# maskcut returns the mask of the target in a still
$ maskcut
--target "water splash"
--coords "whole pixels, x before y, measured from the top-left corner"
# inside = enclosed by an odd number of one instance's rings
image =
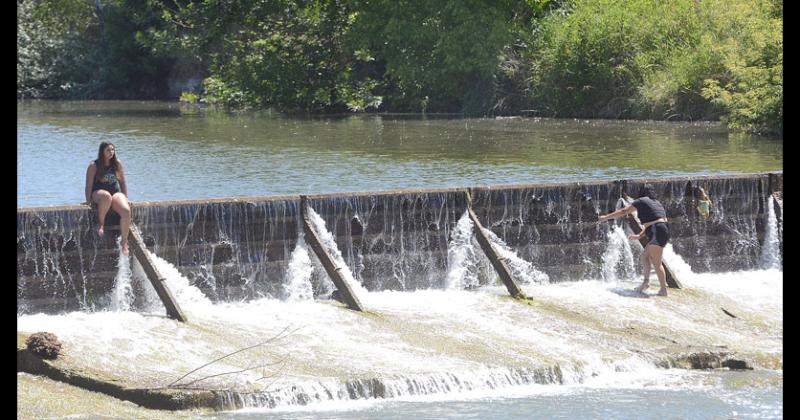
[[[115,311],[129,311],[134,301],[134,295],[132,285],[132,273],[130,265],[130,256],[123,255],[120,249],[118,257],[117,270],[117,274],[114,281],[114,288],[112,292],[111,309]],[[119,238],[117,242],[119,245]]]
[[[679,277],[682,280],[691,277],[695,275],[690,265],[684,261],[682,257],[675,252],[671,243],[668,243],[664,248],[662,255],[662,261],[668,265],[675,275]]]
[[[764,269],[773,269],[782,270],[782,263],[780,253],[780,235],[778,231],[777,219],[775,211],[772,197],[767,197],[767,204],[768,209],[767,216],[767,221],[765,235],[760,257],[760,266]]]
[[[478,254],[473,243],[473,223],[469,217],[468,212],[464,212],[457,224],[452,234],[452,240],[448,243],[447,258],[448,268],[446,280],[446,289],[460,289],[477,286],[479,282],[478,273]]]
[[[191,284],[190,280],[183,275],[175,266],[146,249],[150,256],[156,268],[165,279],[165,283],[182,309],[186,310],[188,308],[197,312],[207,309],[213,305],[210,299],[198,288]]]
[[[310,206],[308,209],[309,218],[323,245],[331,256],[336,266],[342,269],[340,271],[345,280],[358,298],[362,298],[368,294],[368,291],[354,278],[349,266],[345,262],[332,234],[328,230],[325,222]]]
[[[142,311],[152,313],[163,312],[164,307],[156,291],[147,277],[143,267],[136,258],[132,258],[130,263],[131,269],[132,284],[134,291],[137,295],[135,300],[138,306]]]
[[[630,242],[624,229],[619,226],[615,226],[607,232],[607,247],[602,257],[602,279],[608,282],[614,282],[622,280],[629,280],[635,277],[636,273],[636,263]]]
[[[302,233],[300,233],[297,243],[291,254],[286,274],[286,284],[285,289],[286,299],[290,301],[307,301],[313,299],[313,290],[311,282],[311,277],[314,270],[308,250]]]
[[[409,397],[445,395],[449,394],[480,393],[484,395],[491,395],[493,391],[506,390],[523,385],[549,385],[562,383],[561,374],[559,368],[539,369],[509,368],[486,368],[475,371],[454,373],[447,372],[412,375],[399,375],[389,378],[354,379],[349,381],[325,380],[297,382],[287,387],[276,387],[271,391],[242,394],[234,392],[221,392],[221,404],[224,409],[236,409],[262,407],[273,409],[295,406],[316,406],[326,402],[355,400],[386,399],[400,400]]]
[[[500,257],[504,259],[510,271],[512,276],[523,284],[527,285],[539,283],[549,283],[550,280],[548,275],[534,267],[533,264],[523,259],[501,239],[488,229],[484,228],[483,231],[489,239],[493,247]]]

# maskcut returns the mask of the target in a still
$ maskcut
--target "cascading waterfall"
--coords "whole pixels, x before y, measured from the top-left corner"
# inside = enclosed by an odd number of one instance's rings
[[[679,255],[675,252],[671,243],[668,242],[662,253],[662,259],[679,278],[681,280],[694,275],[691,266]]]
[[[606,249],[602,257],[602,276],[604,281],[613,282],[632,279],[636,273],[636,261],[633,254],[631,243],[625,231],[622,227],[614,225],[608,232]]]
[[[211,304],[174,266],[151,254],[161,274],[192,321],[185,327],[161,317],[149,317],[130,312],[123,314],[96,314],[87,319],[51,316],[52,330],[70,344],[95,341],[121,343],[120,360],[134,357],[146,359],[158,356],[163,347],[192,361],[180,364],[170,354],[162,362],[169,377],[175,377],[221,355],[253,343],[293,322],[310,329],[279,345],[294,360],[290,373],[262,391],[247,390],[257,376],[245,375],[229,377],[220,394],[220,409],[236,409],[246,407],[284,408],[336,401],[403,398],[421,396],[447,397],[454,394],[509,395],[534,385],[576,385],[605,386],[617,384],[646,387],[655,384],[681,384],[681,376],[672,370],[658,368],[648,356],[630,353],[626,348],[638,346],[627,337],[599,333],[591,323],[585,331],[573,321],[541,315],[540,310],[494,295],[491,291],[421,290],[410,292],[376,292],[370,309],[378,313],[380,322],[328,305],[267,299],[260,301]],[[571,284],[547,284],[535,288],[538,301],[557,302],[584,315],[599,312],[602,325],[635,324],[645,330],[656,328],[657,320],[676,316],[674,305],[693,305],[677,300],[665,307],[615,294],[596,282],[578,282]],[[236,364],[222,366],[203,375],[234,371],[263,362],[257,353]],[[37,330],[48,321],[35,314],[22,320],[24,330]],[[296,263],[308,266],[311,259],[306,247],[298,240]],[[723,337],[710,325],[704,324],[700,337],[713,332],[715,343]],[[124,321],[128,326],[127,333],[112,327]],[[95,324],[104,325],[104,332],[93,332]],[[432,350],[443,347],[452,349],[442,354]],[[131,262],[135,280],[139,269]],[[108,366],[118,366],[112,359]]]
[[[118,268],[114,283],[113,296],[111,303],[112,310],[119,311],[126,311],[130,310],[135,297],[133,292],[132,281],[132,273],[130,265],[130,257],[123,255],[120,250],[118,261]]]
[[[557,368],[536,370],[528,369],[483,369],[479,371],[466,373],[438,373],[426,375],[399,375],[395,378],[356,380],[343,382],[337,381],[309,381],[269,392],[243,394],[230,392],[222,393],[220,403],[223,409],[238,409],[252,407],[263,407],[272,408],[299,405],[316,404],[327,401],[339,401],[361,399],[388,398],[400,398],[413,396],[436,395],[449,393],[484,392],[523,385],[540,384],[547,385],[563,383],[561,370]]]
[[[163,311],[164,307],[156,291],[148,279],[143,267],[136,258],[132,258],[130,262],[131,270],[132,284],[134,292],[139,300],[138,307],[145,312],[154,313]]]
[[[479,255],[473,242],[473,229],[474,225],[467,212],[464,212],[453,231],[451,240],[448,244],[447,260],[448,266],[446,285],[446,289],[461,289],[474,287],[479,285],[478,266],[478,261]]]
[[[772,197],[768,197],[766,201],[768,210],[767,215],[766,231],[764,237],[764,242],[761,249],[760,264],[761,268],[766,269],[782,269],[782,264],[780,254],[780,239],[778,229],[777,220]]]
[[[636,276],[638,263],[637,259],[634,255],[633,249],[636,248],[637,254],[641,254],[643,248],[639,242],[628,239],[628,232],[624,227],[627,222],[624,218],[613,221],[609,221],[611,228],[607,233],[607,247],[602,257],[602,267],[601,271],[603,279],[607,281],[634,280]],[[615,210],[620,210],[632,204],[633,199],[629,197],[620,197],[615,204]],[[638,214],[635,212],[631,215],[638,220]],[[635,245],[631,244],[635,241]]]
[[[312,208],[308,208],[308,212],[310,220],[314,227],[323,245],[327,250],[333,259],[337,267],[341,268],[342,276],[352,289],[358,298],[366,297],[368,293],[367,289],[362,286],[354,277],[349,267],[345,262],[332,234],[327,230],[325,222]]]
[[[520,284],[538,284],[525,289],[531,305],[508,298],[474,237],[474,225],[467,214],[436,203],[441,215],[414,216],[418,211],[370,219],[370,208],[357,207],[359,219],[344,211],[347,202],[338,203],[341,209],[318,209],[331,227],[311,208],[308,217],[321,240],[362,302],[367,298],[367,314],[350,311],[313,299],[328,296],[333,286],[305,241],[297,213],[286,212],[261,218],[221,210],[204,223],[200,222],[177,235],[188,243],[184,249],[155,240],[163,255],[176,251],[176,264],[150,254],[190,322],[183,325],[162,315],[165,309],[136,259],[117,256],[117,277],[112,288],[106,286],[102,308],[113,306],[116,311],[19,314],[19,332],[52,331],[66,344],[77,367],[89,366],[134,388],[159,387],[205,363],[263,340],[288,326],[299,330],[287,340],[211,366],[191,378],[210,377],[202,386],[220,391],[220,408],[266,407],[283,408],[336,401],[395,399],[423,396],[455,400],[472,393],[484,396],[536,395],[544,385],[642,388],[696,385],[684,369],[665,369],[690,342],[691,350],[741,353],[757,367],[779,370],[782,365],[781,283],[773,269],[747,273],[695,274],[669,244],[663,258],[688,286],[666,298],[632,296],[609,284],[636,277],[638,242],[627,240],[625,219],[598,228],[591,220],[591,210],[546,212],[553,202],[538,195],[528,201],[513,199],[523,211],[480,215],[493,230],[483,230]],[[774,211],[770,202],[762,254],[763,267],[774,267],[768,257],[777,253]],[[218,273],[228,270],[243,274],[239,283],[218,277],[220,287],[201,288],[210,277],[195,274],[202,263]],[[580,265],[574,278],[588,281],[562,282],[558,270],[549,276],[538,268],[551,269],[558,265]],[[403,266],[405,290],[383,280],[393,266]],[[258,282],[274,284],[257,290],[265,298],[251,299],[236,293]],[[717,229],[713,219],[694,221],[691,214],[675,222]],[[366,264],[358,278],[371,288],[369,294],[349,269]],[[248,229],[264,224],[270,231],[258,236]],[[761,292],[754,300],[736,282]],[[204,235],[214,237],[212,246],[196,240]],[[740,317],[735,320],[721,311],[720,307]],[[276,372],[275,382],[261,380]],[[720,203],[714,209],[734,211]],[[591,198],[596,211],[599,194]],[[258,240],[270,246],[253,247]],[[690,254],[677,243],[675,250]],[[604,281],[594,281],[599,270]]]
[[[484,228],[483,230],[493,247],[500,257],[505,259],[512,276],[521,283],[527,285],[539,283],[547,283],[550,281],[548,275],[534,267],[533,264],[519,257],[515,251],[510,248],[507,244],[490,230]]]
[[[180,304],[183,310],[197,308],[201,310],[212,305],[211,300],[198,288],[191,283],[175,266],[151,252],[147,250],[157,269],[166,280],[166,285],[172,293],[176,301]],[[159,304],[162,309],[163,307],[159,298]],[[154,288],[151,292],[155,293]],[[151,289],[153,287],[148,285]]]
[[[311,282],[311,278],[314,270],[309,252],[304,239],[303,233],[301,232],[295,247],[291,254],[286,275],[286,299],[290,301],[307,301],[313,299],[313,290]]]

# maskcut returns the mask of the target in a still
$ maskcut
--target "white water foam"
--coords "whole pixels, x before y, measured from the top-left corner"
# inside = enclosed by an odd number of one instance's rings
[[[504,259],[513,277],[518,280],[524,285],[547,283],[550,281],[549,276],[545,273],[539,270],[531,263],[523,259],[501,239],[490,230],[483,228],[483,231],[489,239],[494,249],[500,257]]]
[[[311,277],[314,271],[308,249],[305,243],[304,236],[301,231],[296,245],[291,254],[286,274],[286,298],[290,301],[307,301],[313,299],[313,290],[311,282]]]
[[[667,264],[672,271],[681,281],[685,278],[692,278],[695,274],[692,270],[690,265],[683,260],[675,251],[671,243],[667,243],[662,253],[662,261]]]
[[[633,255],[633,251],[626,233],[622,227],[615,226],[607,232],[607,246],[602,258],[602,275],[604,280],[608,282],[614,282],[622,280],[632,280],[636,274],[636,260]]]
[[[138,304],[139,310],[150,313],[164,312],[164,306],[159,297],[155,289],[148,278],[141,264],[136,258],[132,258],[130,263],[131,267],[131,276],[133,281],[133,285],[139,287],[134,287],[134,294],[138,291],[141,295],[136,297]]]
[[[130,257],[123,254],[120,249],[118,257],[117,268],[117,273],[114,280],[114,288],[111,293],[111,309],[115,311],[129,311],[134,300],[134,296],[132,286],[132,273],[130,265]],[[119,245],[120,241],[118,237],[117,244]]]
[[[548,385],[553,392],[565,392],[563,386],[652,388],[693,386],[692,371],[658,369],[648,357],[661,347],[642,351],[641,343],[619,332],[631,326],[697,344],[724,344],[734,349],[738,342],[765,352],[780,351],[781,340],[751,341],[761,333],[740,324],[732,331],[725,315],[715,322],[718,307],[697,307],[692,294],[684,303],[677,294],[668,298],[635,298],[619,292],[619,288],[602,280],[549,284],[531,289],[533,300],[562,309],[544,310],[511,300],[501,285],[472,291],[419,290],[414,292],[374,291],[369,316],[321,302],[308,301],[286,302],[273,299],[202,305],[185,300],[191,293],[175,293],[180,305],[194,309],[188,324],[132,312],[110,313],[72,313],[64,315],[26,315],[18,318],[19,331],[50,331],[56,333],[70,356],[119,375],[128,375],[150,386],[162,386],[187,372],[225,354],[253,345],[288,328],[292,332],[283,339],[204,369],[187,379],[193,379],[240,370],[257,364],[270,363],[267,373],[254,369],[235,375],[221,376],[222,383],[199,383],[204,386],[266,391],[264,395],[243,393],[230,399],[243,398],[237,405],[260,404],[288,407],[329,402],[376,398],[376,392],[386,398],[461,399],[468,395],[510,395],[516,392],[542,392],[543,386],[533,386],[535,369],[559,366],[562,379],[539,377],[539,382],[563,385]],[[760,328],[774,329],[766,334],[780,334],[780,295],[764,293],[759,313],[772,320]],[[176,292],[186,280],[157,260],[158,267]],[[775,274],[764,273],[764,281],[753,287],[775,290]],[[749,281],[747,277],[733,272],[725,283]],[[707,297],[723,297],[715,287],[708,287]],[[258,380],[276,371],[275,383]],[[735,301],[748,300],[753,305],[751,296],[743,292]],[[742,308],[727,307],[736,313]]]
[[[344,260],[340,251],[332,235],[328,230],[325,221],[309,206],[308,213],[313,226],[323,245],[333,259],[336,266],[341,269],[340,272],[345,280],[359,300],[367,299],[369,291],[355,279],[349,267]]]
[[[646,355],[661,351],[657,348],[641,352],[642,343],[619,332],[633,327],[640,331],[651,331],[697,345],[741,346],[764,353],[781,352],[782,318],[781,272],[773,271],[689,275],[683,282],[704,294],[675,294],[667,298],[635,298],[621,291],[623,285],[595,280],[540,285],[528,294],[546,307],[529,306],[509,299],[501,285],[473,291],[431,290],[371,292],[369,316],[321,302],[265,300],[213,304],[169,263],[150,254],[182,308],[189,314],[189,324],[132,312],[73,313],[62,315],[25,315],[17,318],[19,332],[51,331],[57,334],[68,354],[92,367],[133,378],[144,386],[160,386],[216,358],[257,343],[287,328],[294,332],[281,341],[198,371],[190,380],[240,370],[266,361],[279,376],[274,383],[259,380],[270,373],[253,369],[235,375],[221,376],[224,381],[207,385],[267,391],[266,397],[240,404],[257,404],[272,401],[278,408],[339,401],[350,407],[352,395],[362,399],[375,398],[375,391],[394,399],[460,399],[467,395],[492,396],[529,392],[562,392],[569,387],[621,387],[642,388],[695,386],[693,371],[658,369]],[[560,366],[564,386],[531,385],[530,368]],[[743,317],[732,330],[729,318],[719,311],[717,300],[739,315],[746,309],[767,320],[750,328]],[[287,366],[276,364],[285,358]]]
[[[190,284],[189,279],[182,275],[176,267],[167,261],[146,250],[154,263],[156,268],[160,273],[166,279],[165,283],[182,309],[197,312],[203,311],[213,305],[201,290]]]
[[[446,289],[461,289],[477,286],[479,282],[478,271],[479,271],[478,262],[479,255],[473,242],[473,224],[467,212],[464,212],[452,233],[452,238],[448,245],[447,258],[448,268],[446,282]]]
[[[760,266],[764,269],[782,269],[782,264],[780,254],[780,235],[778,231],[777,220],[772,197],[767,197],[767,206],[768,208],[766,230],[760,256]]]

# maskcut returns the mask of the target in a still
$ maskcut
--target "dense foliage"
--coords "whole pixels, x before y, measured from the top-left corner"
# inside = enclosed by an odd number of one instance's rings
[[[563,117],[693,119],[721,119],[734,128],[759,133],[782,132],[783,3],[779,0],[678,0],[667,2],[651,0],[304,0],[17,0],[18,98],[168,98],[215,103],[229,108],[269,107],[286,112],[392,111],[397,112],[452,112],[474,115],[520,114]]]

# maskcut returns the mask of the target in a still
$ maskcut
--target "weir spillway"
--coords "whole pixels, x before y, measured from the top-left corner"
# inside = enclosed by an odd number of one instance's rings
[[[519,185],[470,187],[471,206],[482,225],[549,278],[550,283],[602,277],[602,259],[608,240],[608,225],[597,223],[597,215],[614,210],[623,194],[635,197],[640,185],[650,182],[667,210],[675,252],[697,273],[744,270],[758,267],[765,236],[769,207],[774,195],[782,198],[783,176],[779,173]],[[299,196],[270,196],[188,201],[134,202],[133,217],[150,251],[172,264],[212,301],[240,301],[265,297],[284,298],[289,294],[287,274],[292,253],[303,234]],[[323,220],[354,277],[369,291],[437,289],[447,288],[448,250],[456,225],[466,210],[469,198],[465,188],[309,195],[309,205]],[[62,206],[17,209],[17,291],[18,313],[103,310],[118,272],[119,253],[113,228],[103,238],[96,236],[96,214],[86,206]],[[324,283],[325,272],[316,267],[311,281],[315,298],[330,298],[332,289]],[[697,187],[703,187],[712,201],[710,217],[704,218],[697,209]],[[782,200],[776,209],[782,231]]]

